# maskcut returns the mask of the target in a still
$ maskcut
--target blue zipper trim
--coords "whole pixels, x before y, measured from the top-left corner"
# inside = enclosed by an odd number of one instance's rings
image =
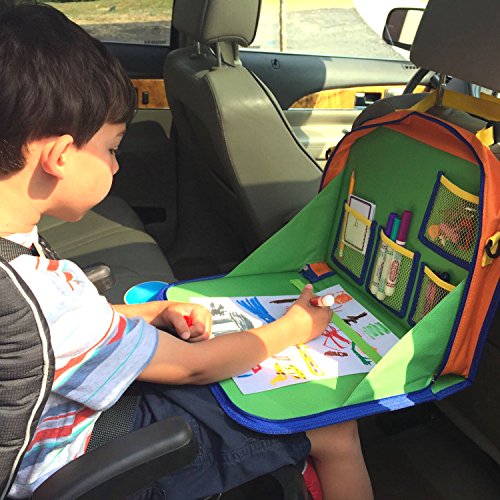
[[[467,379],[462,382],[455,384],[435,393],[435,399],[439,400],[443,399],[460,391],[472,385],[472,382]]]
[[[214,396],[227,415],[239,424],[254,431],[272,435],[297,433],[328,425],[388,411],[393,411],[437,399],[429,386],[424,389],[410,393],[357,404],[330,410],[312,415],[280,420],[276,420],[257,416],[246,412],[233,403],[219,384],[212,384],[210,387]]]
[[[172,283],[168,284],[167,285],[164,289],[165,295],[165,299],[168,299],[168,291],[173,287],[187,283],[190,283],[202,281],[206,281],[213,280],[225,277],[227,275],[225,274],[218,274],[220,275],[215,275],[204,277],[194,279],[190,279],[182,280]]]
[[[469,373],[469,380],[474,381],[477,374],[479,362],[488,337],[488,333],[500,305],[500,281],[499,281],[493,296],[493,300],[491,301],[490,306],[486,315],[479,335],[479,339],[476,348]]]

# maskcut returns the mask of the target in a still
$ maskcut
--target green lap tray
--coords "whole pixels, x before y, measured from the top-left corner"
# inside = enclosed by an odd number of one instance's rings
[[[267,241],[226,277],[176,284],[168,290],[168,299],[186,301],[195,296],[230,297],[299,294],[293,281],[304,280],[298,270],[308,263],[325,262],[335,271],[334,275],[315,283],[315,292],[339,284],[351,295],[401,339],[368,373],[308,382],[243,396],[232,379],[224,381],[219,384],[236,409],[259,418],[279,421],[298,418],[370,403],[388,398],[427,391],[432,396],[431,388],[438,392],[462,383],[464,379],[450,376],[435,380],[446,353],[456,315],[459,310],[467,276],[466,270],[449,262],[419,241],[418,232],[429,202],[438,173],[443,170],[459,185],[470,192],[479,192],[479,178],[477,166],[389,129],[383,127],[356,141],[351,150],[345,170],[328,184],[294,219]],[[410,328],[407,317],[399,318],[367,291],[367,282],[359,284],[332,260],[333,248],[352,169],[356,172],[355,194],[376,204],[375,221],[382,227],[390,211],[412,210],[413,216],[406,247],[418,253],[422,261],[433,268],[449,270],[453,284],[460,284],[414,327]],[[415,294],[416,282],[408,283],[411,294]],[[372,260],[376,251],[372,248],[365,258]]]

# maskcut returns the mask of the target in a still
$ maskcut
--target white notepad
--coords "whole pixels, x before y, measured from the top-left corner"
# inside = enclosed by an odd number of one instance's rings
[[[370,229],[353,215],[347,212],[344,236],[344,243],[351,248],[365,254],[366,252],[370,235]],[[368,219],[373,221],[376,205],[366,200],[354,195],[350,195],[348,201],[349,206]]]

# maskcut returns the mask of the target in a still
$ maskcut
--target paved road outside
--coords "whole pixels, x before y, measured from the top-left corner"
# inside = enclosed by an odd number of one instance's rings
[[[401,57],[376,34],[365,22],[354,8],[322,8],[320,9],[304,10],[288,12],[286,26],[286,51],[290,52],[361,57],[386,58],[397,58]],[[262,50],[279,50],[279,34],[278,18],[261,18],[261,25],[254,45]]]
[[[285,51],[289,52],[358,57],[383,58],[402,58],[403,56],[383,42],[380,35],[387,13],[395,6],[425,6],[426,0],[285,0]],[[106,41],[126,41],[131,43],[167,45],[170,37],[169,20],[165,19],[156,22],[92,24],[84,26],[95,36]],[[262,50],[275,51],[280,50],[279,22],[279,0],[268,0],[263,4],[257,37],[252,47]]]

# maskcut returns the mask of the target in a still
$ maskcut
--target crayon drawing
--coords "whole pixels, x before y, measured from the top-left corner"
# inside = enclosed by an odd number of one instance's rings
[[[304,345],[291,346],[252,369],[233,379],[243,394],[248,394],[270,390],[294,384],[352,374],[369,372],[375,364],[349,336],[331,322],[323,334]],[[297,295],[288,296],[229,297],[192,298],[191,301],[204,305],[213,313],[213,336],[255,328],[282,316],[296,299]],[[398,341],[397,337],[381,322],[348,294],[339,284],[317,293],[318,295],[333,294],[336,302],[331,309],[342,319],[366,342],[382,356]]]

